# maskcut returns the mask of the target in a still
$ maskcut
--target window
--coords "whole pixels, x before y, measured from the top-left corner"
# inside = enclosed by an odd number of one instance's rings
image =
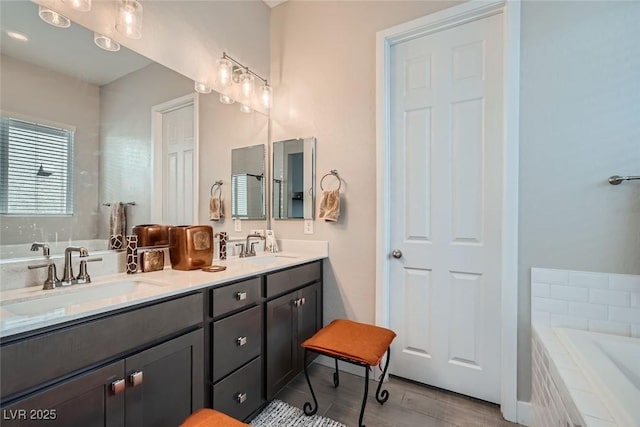
[[[248,189],[247,174],[232,175],[232,187],[233,191],[232,204],[232,217],[246,218],[248,215],[248,202],[247,198],[248,194]]]
[[[50,126],[9,117],[0,117],[0,213],[24,215],[67,215],[73,213],[72,170],[74,130]]]

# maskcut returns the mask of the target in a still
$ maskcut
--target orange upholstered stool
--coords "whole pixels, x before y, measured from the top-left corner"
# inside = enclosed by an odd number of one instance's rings
[[[359,418],[359,426],[364,427],[362,423],[368,395],[369,368],[380,364],[386,352],[387,356],[382,378],[386,375],[390,359],[390,345],[396,334],[391,330],[375,326],[342,319],[338,319],[321,329],[313,336],[301,344],[304,349],[304,366],[306,379],[314,401],[313,406],[308,401],[304,405],[304,411],[306,415],[312,415],[316,413],[318,408],[318,403],[309,378],[307,368],[307,352],[312,351],[335,359],[334,387],[339,387],[338,360],[365,367],[365,390]],[[387,390],[381,390],[383,384],[381,379],[376,392],[376,400],[382,405],[390,398]]]
[[[219,412],[212,409],[204,408],[197,411],[191,415],[182,423],[180,427],[237,427],[248,426],[248,424],[243,423],[232,418],[220,412]]]

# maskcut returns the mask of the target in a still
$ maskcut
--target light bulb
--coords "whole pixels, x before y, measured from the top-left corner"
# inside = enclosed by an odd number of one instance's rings
[[[248,100],[253,96],[255,88],[255,80],[254,76],[245,71],[240,77],[241,94],[243,98]]]
[[[217,78],[218,82],[221,87],[227,87],[232,84],[233,64],[228,60],[224,58],[220,58],[217,63]]]
[[[116,23],[115,27],[117,31],[132,39],[140,39],[142,36],[142,19],[143,9],[141,4],[135,0],[118,0],[117,6],[118,10]]]
[[[94,33],[94,43],[100,48],[111,52],[115,52],[120,50],[120,44],[114,41],[110,38],[98,33]]]
[[[219,99],[219,100],[221,103],[229,105],[229,104],[233,104],[235,101],[233,98],[227,95],[221,93]]]
[[[200,82],[195,82],[195,86],[194,87],[196,92],[203,94],[207,94],[211,93],[212,90],[211,87],[204,83]]]
[[[71,23],[70,19],[53,11],[53,10],[46,8],[42,6],[39,6],[39,17],[46,22],[51,25],[61,28],[66,28],[70,27]]]
[[[91,10],[92,2],[92,0],[65,0],[65,3],[69,3],[73,9],[83,12],[87,12]]]
[[[264,85],[259,88],[259,94],[260,102],[263,107],[269,110],[272,106],[273,98],[273,91],[272,87],[271,87],[265,83]]]
[[[249,106],[244,104],[241,104],[240,107],[240,111],[244,113],[250,113],[254,110]]]

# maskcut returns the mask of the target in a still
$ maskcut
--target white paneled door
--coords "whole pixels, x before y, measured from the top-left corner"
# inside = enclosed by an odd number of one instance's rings
[[[195,176],[197,169],[194,142],[195,129],[194,124],[194,104],[188,104],[164,113],[162,120],[162,134],[165,174],[165,194],[163,206],[163,223],[179,225],[192,224],[194,219]]]
[[[395,249],[390,266],[390,325],[399,335],[392,349],[392,374],[496,403],[500,402],[501,224],[503,157],[503,111],[502,74],[503,70],[502,15],[495,15],[400,43],[391,46],[391,225],[391,246]]]

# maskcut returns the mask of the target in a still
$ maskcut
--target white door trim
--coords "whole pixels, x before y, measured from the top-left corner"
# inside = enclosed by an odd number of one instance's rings
[[[376,179],[377,192],[376,285],[375,323],[381,326],[389,326],[389,301],[390,285],[389,281],[390,243],[390,150],[390,111],[388,103],[390,99],[390,47],[394,44],[459,25],[488,16],[502,13],[504,22],[504,79],[503,83],[504,103],[504,126],[503,130],[505,147],[503,177],[502,236],[501,333],[501,412],[508,421],[517,421],[517,342],[518,296],[517,257],[518,245],[519,96],[520,35],[520,1],[493,0],[489,1],[473,0],[379,32],[376,37]]]
[[[163,115],[168,112],[189,105],[193,105],[194,111],[194,160],[196,167],[196,173],[194,179],[194,197],[193,216],[192,223],[198,225],[199,191],[199,109],[198,94],[196,92],[153,106],[151,110],[152,120],[152,148],[151,169],[153,172],[153,177],[150,190],[152,195],[151,212],[150,219],[151,223],[162,223],[163,207],[163,195],[165,194],[164,171],[163,161],[164,157],[164,152],[162,136],[163,130]]]

